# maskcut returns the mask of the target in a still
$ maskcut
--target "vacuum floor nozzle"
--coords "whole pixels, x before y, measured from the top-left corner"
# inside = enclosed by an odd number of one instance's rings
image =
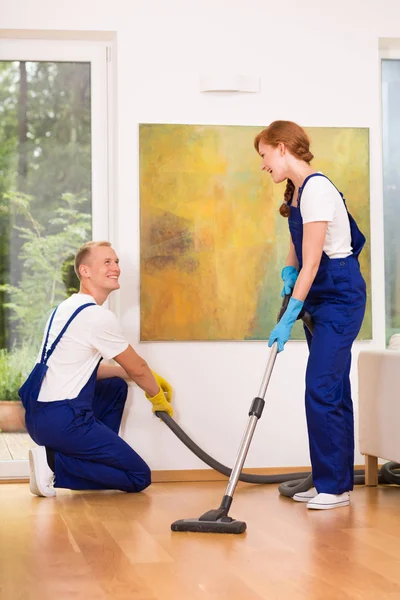
[[[226,516],[215,520],[210,520],[210,521],[198,519],[184,519],[178,520],[171,524],[171,530],[181,532],[191,532],[214,533],[223,533],[240,534],[245,532],[247,526],[245,522],[233,519],[230,517]]]

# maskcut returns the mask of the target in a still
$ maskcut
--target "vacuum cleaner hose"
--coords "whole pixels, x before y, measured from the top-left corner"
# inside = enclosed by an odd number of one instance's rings
[[[307,490],[313,487],[312,474],[308,472],[297,472],[293,473],[266,475],[261,475],[241,473],[239,479],[240,481],[254,484],[280,484],[279,489],[280,494],[287,497],[293,497],[293,495]],[[187,448],[193,452],[197,457],[210,467],[224,475],[229,477],[232,470],[212,457],[196,444],[172,418],[165,411],[157,411],[156,414],[169,428]],[[400,485],[400,464],[389,462],[381,467],[378,478],[379,483],[392,483]],[[363,485],[365,482],[364,470],[354,470],[354,481],[355,485]]]
[[[188,449],[209,466],[229,478],[232,470],[209,455],[192,440],[174,420],[165,412],[158,411],[156,414],[171,430]],[[242,482],[257,484],[280,483],[287,481],[302,479],[310,475],[308,472],[302,472],[300,473],[294,473],[274,475],[267,476],[241,473],[239,478]]]

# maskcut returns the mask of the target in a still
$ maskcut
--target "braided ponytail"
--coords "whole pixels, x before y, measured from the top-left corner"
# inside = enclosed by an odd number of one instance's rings
[[[294,183],[289,179],[287,179],[286,190],[285,188],[284,197],[284,201],[280,207],[279,211],[282,217],[288,218],[290,214],[290,204],[292,200],[295,188]]]

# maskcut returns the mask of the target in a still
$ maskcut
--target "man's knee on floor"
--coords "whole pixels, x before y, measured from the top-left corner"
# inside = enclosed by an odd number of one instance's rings
[[[126,490],[132,493],[139,492],[144,490],[151,485],[151,471],[149,467],[147,467],[140,472],[136,472],[132,473],[131,477],[132,481],[132,486],[130,490]]]

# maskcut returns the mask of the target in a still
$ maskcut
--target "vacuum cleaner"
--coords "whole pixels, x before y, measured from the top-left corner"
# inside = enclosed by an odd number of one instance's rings
[[[229,477],[228,484],[219,508],[209,510],[198,518],[184,519],[178,520],[171,524],[171,530],[179,532],[228,533],[240,534],[246,531],[247,526],[244,521],[238,521],[228,515],[238,481],[257,484],[275,484],[280,483],[279,492],[283,496],[292,497],[297,493],[305,491],[313,487],[312,473],[306,472],[272,475],[243,474],[242,470],[254,433],[258,421],[261,417],[265,404],[264,400],[277,355],[277,344],[273,343],[258,395],[253,399],[249,412],[249,419],[236,458],[233,469],[228,468],[209,455],[194,442],[166,412],[157,411],[157,415],[190,450],[210,467]],[[389,461],[379,470],[378,483],[400,484],[400,465]],[[303,310],[298,318],[302,320],[312,334],[313,326],[311,316]],[[354,470],[354,483],[359,486],[365,483],[364,470]],[[283,300],[282,306],[278,316],[278,322],[285,311],[291,295],[286,295]]]
[[[233,500],[233,496],[252,440],[257,423],[261,417],[265,404],[265,396],[278,352],[277,342],[272,345],[267,364],[258,395],[253,400],[249,412],[249,418],[226,489],[219,508],[209,510],[198,518],[177,520],[171,526],[172,531],[219,533],[229,533],[240,534],[244,532],[247,526],[245,522],[237,520],[228,515]],[[286,309],[291,295],[285,295],[278,318],[278,322]],[[312,334],[312,322],[310,316],[302,311],[299,316],[307,324]]]

